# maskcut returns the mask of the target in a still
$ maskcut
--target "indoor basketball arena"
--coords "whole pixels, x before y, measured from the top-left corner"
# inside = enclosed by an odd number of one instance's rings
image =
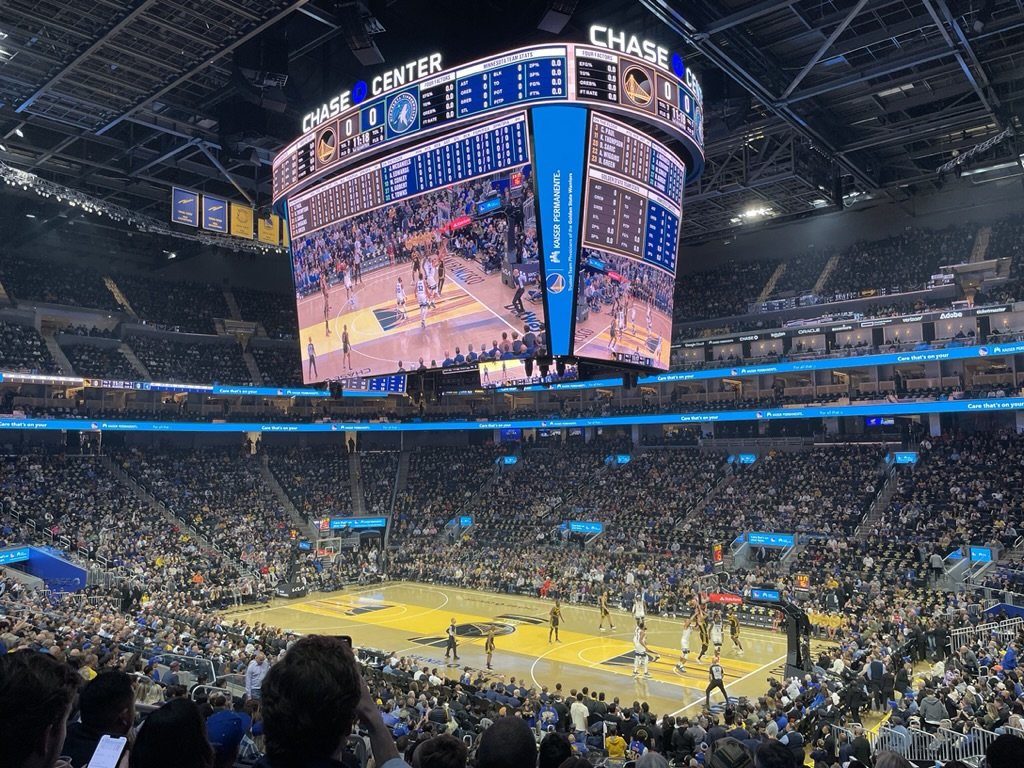
[[[1024,6],[1007,0],[805,0],[422,2],[410,0],[5,0],[0,6],[0,721],[1,768],[1024,768]]]

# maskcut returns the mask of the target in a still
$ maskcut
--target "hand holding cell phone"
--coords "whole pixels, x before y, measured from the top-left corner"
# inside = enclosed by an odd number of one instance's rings
[[[101,739],[88,763],[86,768],[117,768],[126,752],[128,744],[127,738],[104,735]]]

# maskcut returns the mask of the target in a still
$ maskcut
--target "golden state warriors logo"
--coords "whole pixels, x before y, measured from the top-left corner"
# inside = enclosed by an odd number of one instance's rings
[[[628,99],[634,104],[641,107],[647,107],[652,102],[652,85],[650,77],[644,70],[637,67],[631,67],[625,70],[623,80],[624,84],[623,90]]]
[[[332,126],[321,131],[317,137],[315,147],[317,161],[321,164],[329,163],[336,156],[338,142],[336,132]]]
[[[559,274],[553,274],[548,276],[546,283],[547,289],[550,294],[556,295],[561,293],[565,290],[566,282],[563,276]]]
[[[416,99],[411,93],[406,92],[397,95],[391,102],[388,108],[387,120],[389,129],[396,134],[406,133],[416,125],[418,117],[418,103]]]

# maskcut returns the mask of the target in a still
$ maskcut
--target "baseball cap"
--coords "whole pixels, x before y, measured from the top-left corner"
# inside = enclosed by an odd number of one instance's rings
[[[716,741],[709,757],[705,761],[707,768],[753,768],[754,763],[750,751],[740,742],[732,737],[725,737]]]
[[[219,754],[224,754],[232,752],[240,745],[241,741],[248,729],[250,722],[248,716],[229,711],[221,711],[213,714],[207,720],[207,730],[208,740]]]

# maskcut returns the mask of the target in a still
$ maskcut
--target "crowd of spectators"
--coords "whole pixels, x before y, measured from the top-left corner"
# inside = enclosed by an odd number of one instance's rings
[[[757,298],[778,265],[776,261],[732,261],[709,270],[678,275],[676,280],[674,306],[674,319],[676,323],[685,323],[686,321],[747,314],[751,303]]]
[[[201,384],[253,384],[240,347],[234,339],[225,339],[210,343],[197,343],[153,336],[132,335],[127,337],[126,341],[149,372],[153,381]]]
[[[33,372],[47,374],[57,374],[61,373],[41,336],[33,327],[4,321],[0,321],[0,366],[3,370],[19,372]]]
[[[136,275],[121,274],[116,277],[117,284],[138,316],[148,324],[179,332],[209,334],[215,331],[214,318],[226,318],[231,316],[221,287],[204,283],[170,281]]]
[[[295,339],[298,326],[295,301],[294,297],[288,293],[275,293],[235,287],[232,291],[237,303],[243,319],[260,323],[269,337],[275,339]]]
[[[333,446],[324,446],[315,448],[270,449],[267,454],[269,467],[278,482],[300,514],[310,520],[332,516],[350,516],[352,512],[352,486],[349,457],[344,448]]]
[[[252,355],[263,378],[262,386],[272,386],[299,387],[303,385],[303,380],[300,357],[298,348],[293,345],[286,347],[275,346],[271,347],[251,344],[248,350]]]
[[[79,376],[133,381],[143,378],[119,349],[107,347],[97,347],[86,344],[67,344],[60,347],[70,362],[75,374]]]
[[[360,479],[366,513],[376,516],[390,514],[400,457],[399,451],[361,451],[359,455]]]
[[[5,252],[0,260],[0,282],[15,301],[21,303],[38,302],[89,308],[117,312],[120,308],[113,295],[104,283],[102,271],[68,262],[62,262],[59,266]]]

